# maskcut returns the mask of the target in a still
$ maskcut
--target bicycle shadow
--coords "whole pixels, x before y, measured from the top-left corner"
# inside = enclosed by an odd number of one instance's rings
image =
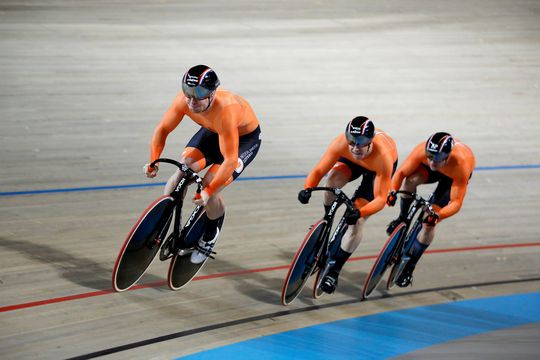
[[[361,297],[365,280],[369,274],[368,272],[347,269],[350,267],[350,263],[344,264],[344,266],[340,274],[338,287],[336,291],[342,294],[355,298]],[[306,283],[305,287],[295,301],[303,303],[307,305],[315,305],[317,300],[312,298],[312,293],[316,276],[314,274]],[[281,250],[281,254],[278,258],[283,258],[284,262],[288,263],[287,268],[284,272],[281,281],[283,282],[287,273],[288,269],[296,253],[296,250],[290,252]],[[332,296],[330,295],[322,295],[325,296]]]
[[[14,251],[24,255],[34,261],[45,264],[54,268],[61,277],[75,284],[88,288],[99,290],[106,290],[111,289],[111,281],[113,261],[111,258],[111,266],[107,267],[90,259],[82,257],[78,257],[57,247],[20,240],[15,241],[4,237],[0,237],[0,247]],[[144,280],[147,282],[158,281],[163,279],[145,273]]]
[[[252,269],[239,266],[235,263],[217,257],[213,262],[212,268],[219,272],[221,271],[217,269],[234,269],[233,272],[241,272],[237,275],[232,275],[228,277],[234,282],[235,289],[240,293],[256,301],[273,305],[280,305],[281,289],[286,272],[286,269],[279,269],[270,271],[256,272]],[[275,275],[268,275],[275,272]]]
[[[212,261],[211,273],[221,271],[217,269],[234,269],[232,271],[241,273],[228,277],[235,282],[235,290],[256,301],[272,305],[281,305],[281,292],[284,281],[288,271],[289,262],[293,259],[295,252],[280,251],[282,253],[279,257],[285,260],[283,269],[255,272],[252,269],[238,266],[236,263],[228,261],[218,257]],[[355,298],[361,297],[363,286],[365,279],[369,274],[365,272],[349,271],[345,266],[341,273],[339,286],[337,290],[340,293]],[[297,301],[308,305],[314,305],[317,300],[312,298],[311,294],[316,276],[312,276],[299,296]]]

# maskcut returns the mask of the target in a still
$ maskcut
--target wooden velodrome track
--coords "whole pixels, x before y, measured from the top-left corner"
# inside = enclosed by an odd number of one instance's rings
[[[540,2],[532,0],[468,1],[306,1],[226,2],[1,0],[0,5],[0,267],[0,359],[57,359],[110,353],[109,358],[172,358],[246,339],[335,320],[415,306],[540,290],[539,206],[540,196]],[[364,241],[344,269],[337,293],[315,301],[310,298],[311,284],[289,308],[280,305],[280,289],[288,266],[309,225],[321,215],[320,197],[315,196],[310,205],[302,206],[295,199],[306,175],[348,120],[359,114],[367,115],[397,140],[401,161],[415,145],[436,130],[447,130],[472,147],[478,163],[461,213],[439,225],[436,241],[418,267],[413,288],[392,290],[390,298],[380,291],[369,301],[359,302],[363,281],[383,243],[385,225],[397,212],[388,208],[368,220]],[[260,154],[239,180],[224,191],[227,213],[216,260],[209,262],[199,278],[177,293],[163,285],[168,264],[155,262],[140,282],[149,285],[121,294],[111,293],[111,270],[123,239],[146,205],[161,194],[162,186],[126,188],[129,184],[155,184],[165,181],[173,169],[164,165],[157,180],[147,180],[140,170],[149,157],[149,141],[154,127],[180,87],[179,76],[197,62],[211,65],[221,78],[222,86],[245,96],[260,118],[264,139]],[[197,127],[187,118],[168,139],[164,156],[177,157]],[[58,189],[62,191],[24,194],[16,192]]]

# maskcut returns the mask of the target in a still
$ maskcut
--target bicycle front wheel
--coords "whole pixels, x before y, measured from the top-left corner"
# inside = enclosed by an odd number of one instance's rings
[[[114,290],[118,292],[124,291],[128,289],[139,280],[146,271],[154,259],[160,248],[161,244],[165,237],[172,218],[172,214],[174,209],[174,201],[172,197],[164,195],[148,206],[131,230],[123,244],[114,266],[112,282]]]
[[[412,248],[414,241],[417,237],[419,233],[422,228],[422,219],[423,218],[419,217],[411,228],[406,236],[402,255],[396,260],[398,260],[393,267],[388,278],[386,288],[389,290],[395,286],[397,280],[405,268],[410,258],[412,252]]]
[[[324,220],[319,220],[310,230],[296,253],[286,277],[282,288],[281,301],[283,305],[288,305],[296,298],[301,291],[312,274],[317,264],[317,259],[321,252],[321,247],[323,244],[322,237],[328,223]]]
[[[324,295],[324,292],[320,289],[320,285],[330,269],[330,265],[329,262],[336,253],[340,246],[343,238],[348,228],[348,226],[342,218],[340,223],[336,229],[333,238],[335,239],[329,245],[327,254],[325,254],[324,258],[319,261],[319,264],[323,263],[321,267],[321,270],[317,272],[316,277],[314,283],[313,290],[312,294],[313,298],[317,299]]]
[[[396,248],[405,232],[406,228],[405,222],[398,225],[394,231],[389,237],[379,254],[365,282],[363,290],[363,297],[364,299],[368,298],[377,287],[381,281],[384,274],[388,268],[392,263],[392,257]]]

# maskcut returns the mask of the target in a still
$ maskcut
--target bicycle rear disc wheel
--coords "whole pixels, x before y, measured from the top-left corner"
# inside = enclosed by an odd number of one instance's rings
[[[115,291],[119,292],[127,290],[141,278],[151,264],[159,250],[164,237],[165,237],[171,220],[174,207],[174,201],[172,197],[164,195],[148,206],[129,233],[117,257],[113,271],[112,285]]]
[[[405,223],[400,223],[389,237],[379,254],[365,282],[362,295],[364,299],[368,298],[377,287],[381,281],[384,274],[391,264],[391,259],[395,249],[406,228]]]
[[[180,289],[192,280],[202,268],[208,259],[207,258],[199,264],[195,264],[191,262],[191,255],[192,249],[184,255],[174,255],[169,266],[168,277],[168,285],[170,289],[175,291]],[[204,208],[200,208],[193,219],[188,232],[184,235],[184,242],[191,245],[197,244],[198,240],[204,235],[204,231],[207,218],[205,214]]]
[[[317,258],[321,251],[321,246],[324,242],[320,239],[326,228],[327,224],[326,220],[319,220],[310,230],[296,253],[286,277],[282,288],[281,301],[283,305],[288,305],[296,298],[301,291],[312,274],[317,264]]]

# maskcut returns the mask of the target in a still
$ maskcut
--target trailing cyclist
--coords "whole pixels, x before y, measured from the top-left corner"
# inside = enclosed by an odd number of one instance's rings
[[[342,240],[341,246],[332,257],[335,262],[321,283],[320,288],[327,293],[334,293],[338,282],[338,277],[342,267],[360,243],[362,239],[363,226],[368,217],[384,208],[386,197],[390,188],[391,178],[397,166],[397,150],[395,142],[388,134],[376,128],[371,120],[363,116],[357,116],[348,123],[344,132],[334,139],[319,162],[310,173],[305,182],[304,189],[298,194],[299,202],[308,203],[311,193],[305,189],[317,186],[324,175],[329,173],[326,182],[327,187],[340,188],[362,176],[362,180],[354,195],[355,205],[358,211],[358,219],[354,225],[349,227]],[[327,212],[335,196],[327,191],[324,198],[324,205]]]
[[[244,98],[227,90],[218,89],[220,82],[215,72],[206,65],[197,65],[187,70],[182,79],[182,91],[175,98],[154,131],[151,143],[151,162],[159,158],[164,148],[167,136],[178,126],[184,116],[188,116],[201,127],[190,140],[181,156],[180,162],[186,164],[197,173],[210,166],[204,177],[203,188],[200,198],[192,200],[195,204],[205,206],[207,219],[205,231],[191,256],[191,261],[196,264],[203,262],[211,253],[219,235],[225,212],[225,205],[220,191],[240,175],[255,157],[259,150],[261,142],[261,133],[258,120],[252,108]],[[178,183],[182,173],[178,169],[175,174],[168,179],[164,192],[169,195]],[[149,163],[144,166],[144,173],[151,178],[157,176],[158,166],[151,167]]]
[[[412,283],[412,275],[418,261],[435,236],[435,227],[438,222],[455,214],[460,210],[466,193],[467,187],[475,165],[475,158],[470,148],[466,145],[445,132],[437,132],[430,136],[428,140],[417,145],[394,175],[392,181],[392,191],[388,194],[387,201],[388,206],[394,206],[397,199],[395,191],[399,189],[416,193],[417,185],[437,183],[432,202],[435,214],[431,216],[426,215],[423,221],[422,231],[414,241],[411,258],[401,275],[396,282],[399,287],[406,287]],[[389,236],[406,216],[413,199],[406,195],[401,195],[400,215],[388,225],[387,232]]]

